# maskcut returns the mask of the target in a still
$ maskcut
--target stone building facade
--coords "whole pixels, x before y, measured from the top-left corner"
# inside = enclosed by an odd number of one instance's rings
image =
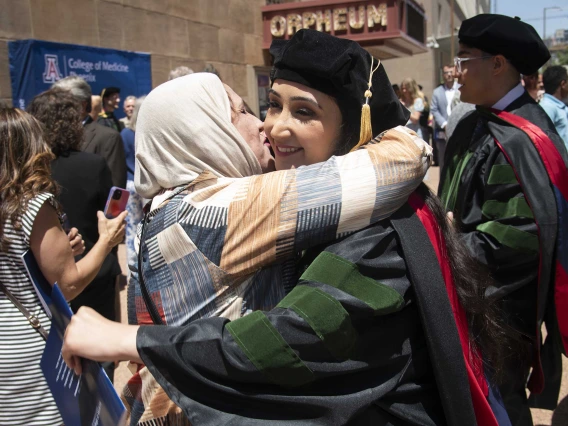
[[[430,98],[434,90],[442,81],[441,69],[444,65],[452,63],[453,59],[451,55],[451,0],[419,0],[424,8],[427,18],[426,32],[429,42],[429,52],[399,58],[384,60],[383,64],[393,84],[399,84],[406,77],[414,78],[423,88],[425,95]],[[481,13],[490,13],[490,0],[454,0],[454,56],[458,50],[458,42],[457,33],[462,21]]]
[[[200,72],[208,65],[212,65],[224,81],[236,90],[255,111],[259,111],[259,92],[266,83],[270,61],[268,53],[262,49],[263,27],[261,7],[269,4],[298,2],[294,0],[0,0],[0,99],[10,103],[12,97],[9,70],[7,41],[32,38],[42,40],[151,53],[152,83],[154,87],[166,81],[170,70],[182,64]],[[419,0],[426,14],[426,36],[434,38],[434,47],[423,53],[382,60],[393,84],[406,77],[414,77],[423,87],[428,97],[440,80],[440,67],[450,61],[450,22],[451,0]],[[489,0],[454,0],[454,29],[459,27],[461,21],[476,14],[489,11]]]
[[[167,80],[169,71],[177,66],[184,65],[201,72],[209,63],[217,70],[223,80],[247,101],[252,94],[251,89],[255,83],[254,66],[263,65],[261,7],[266,4],[266,0],[0,0],[0,99],[11,104],[12,97],[9,70],[7,41],[32,38],[41,40],[151,53],[153,88]]]

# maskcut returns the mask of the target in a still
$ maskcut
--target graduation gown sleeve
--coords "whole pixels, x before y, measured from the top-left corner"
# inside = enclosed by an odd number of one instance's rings
[[[467,172],[471,177],[463,195],[459,197],[459,207],[464,241],[478,260],[490,267],[493,274],[501,284],[500,289],[501,295],[509,293],[522,285],[522,277],[538,260],[538,244],[537,229],[534,217],[511,166],[500,149],[492,142],[480,148],[474,155],[472,163]],[[519,279],[517,285],[505,283],[514,277]]]
[[[539,255],[538,229],[532,212],[511,165],[491,135],[486,133],[463,154],[449,166],[442,187],[442,198],[448,209],[454,211],[463,241],[475,258],[488,268],[494,280],[494,285],[487,290],[488,296],[501,299],[506,312],[516,312],[508,319],[514,326],[530,335],[535,333],[532,319],[536,318],[535,304],[526,302],[536,298],[536,285],[537,276]],[[460,128],[467,128],[467,124],[457,128],[454,138],[460,138]],[[469,135],[461,135],[465,140]]]
[[[407,276],[407,271],[391,225],[381,222],[326,248],[304,273],[298,286],[270,312],[256,312],[232,322],[222,318],[207,318],[183,327],[146,326],[139,329],[137,342],[138,350],[145,364],[172,400],[182,408],[192,423],[201,425],[238,424],[372,424],[409,424],[444,424],[443,414],[431,369],[425,340]]]

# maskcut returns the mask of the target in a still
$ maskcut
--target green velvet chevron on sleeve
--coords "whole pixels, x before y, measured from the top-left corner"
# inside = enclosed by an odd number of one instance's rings
[[[517,184],[518,182],[514,172],[512,166],[508,164],[496,164],[492,166],[488,179],[487,183],[488,185],[507,184]]]
[[[256,368],[270,378],[273,383],[286,387],[297,387],[308,383],[314,380],[314,374],[301,360],[271,323],[263,312],[256,311],[248,315],[227,324],[226,328],[246,355]]]
[[[226,328],[237,344],[257,369],[267,375],[273,383],[288,387],[301,386],[314,380],[313,372],[308,368],[269,320],[264,313],[258,311],[227,324]],[[357,334],[352,324],[349,314],[338,300],[319,288],[300,284],[286,297],[279,303],[278,307],[294,311],[307,323],[333,356],[339,360],[347,359],[355,347],[357,340]],[[315,259],[302,276],[301,280],[318,282],[332,286],[358,299],[374,310],[374,315],[383,315],[398,311],[404,306],[404,300],[397,291],[360,273],[356,265],[337,255],[324,251]]]
[[[520,217],[523,218],[534,218],[533,213],[524,197],[517,197],[509,199],[507,202],[501,202],[494,200],[489,200],[484,203],[482,207],[482,211],[483,215],[491,219],[499,219]]]
[[[339,302],[330,295],[317,288],[301,285],[297,285],[278,305],[278,307],[290,309],[294,311],[308,323],[312,329],[322,341],[331,354],[337,359],[342,360],[348,358],[356,344],[357,334],[353,327],[348,313]]]
[[[490,235],[503,245],[522,251],[531,252],[538,252],[539,248],[539,242],[537,236],[527,232],[517,229],[513,226],[507,225],[494,221],[490,221],[477,226],[477,230],[486,234]]]
[[[341,290],[362,301],[373,309],[375,315],[383,315],[398,311],[403,307],[404,301],[401,295],[395,290],[379,282],[365,276],[360,273],[356,265],[339,256],[324,250],[312,263],[303,274],[301,279],[309,281],[317,281],[332,286]]]

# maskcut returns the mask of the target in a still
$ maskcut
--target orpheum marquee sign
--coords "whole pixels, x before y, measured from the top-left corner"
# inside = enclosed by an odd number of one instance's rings
[[[374,53],[385,58],[399,56],[405,56],[426,51],[424,44],[425,36],[425,18],[424,9],[413,0],[316,0],[270,5],[262,8],[263,24],[263,48],[268,49],[273,39],[290,39],[299,29],[307,28],[354,40],[367,47],[377,47]]]
[[[274,16],[270,22],[270,30],[273,37],[282,37],[286,31],[288,36],[292,36],[297,30],[304,28],[310,28],[325,32],[331,32],[332,28],[336,32],[345,31],[349,28],[355,30],[362,30],[367,22],[367,28],[382,27],[386,27],[387,23],[387,11],[386,2],[377,6],[373,5],[353,7],[342,7],[331,9],[319,10],[315,12],[290,13],[285,16],[279,15]]]

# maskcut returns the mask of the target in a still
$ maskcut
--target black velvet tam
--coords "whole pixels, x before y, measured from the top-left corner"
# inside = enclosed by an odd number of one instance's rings
[[[481,14],[463,21],[458,34],[459,42],[471,47],[477,48],[493,55],[501,54],[511,62],[519,72],[525,75],[533,74],[550,59],[550,53],[541,38],[532,26],[516,18],[495,14]]]
[[[120,88],[116,87],[106,87],[108,88],[104,88],[101,93],[101,98],[104,98],[109,96],[115,93],[120,93]]]
[[[347,112],[345,119],[359,132],[362,106],[365,102],[365,92],[368,88],[368,84],[371,68],[371,55],[356,42],[339,38],[312,29],[301,29],[289,41],[274,40],[269,51],[274,57],[274,67],[272,71],[272,82],[279,79],[295,82],[322,92],[335,98],[343,111]],[[373,137],[383,131],[401,125],[405,125],[408,120],[409,112],[400,102],[393,90],[384,68],[381,64],[373,75],[370,102]],[[375,58],[373,65],[374,69],[378,63]]]

